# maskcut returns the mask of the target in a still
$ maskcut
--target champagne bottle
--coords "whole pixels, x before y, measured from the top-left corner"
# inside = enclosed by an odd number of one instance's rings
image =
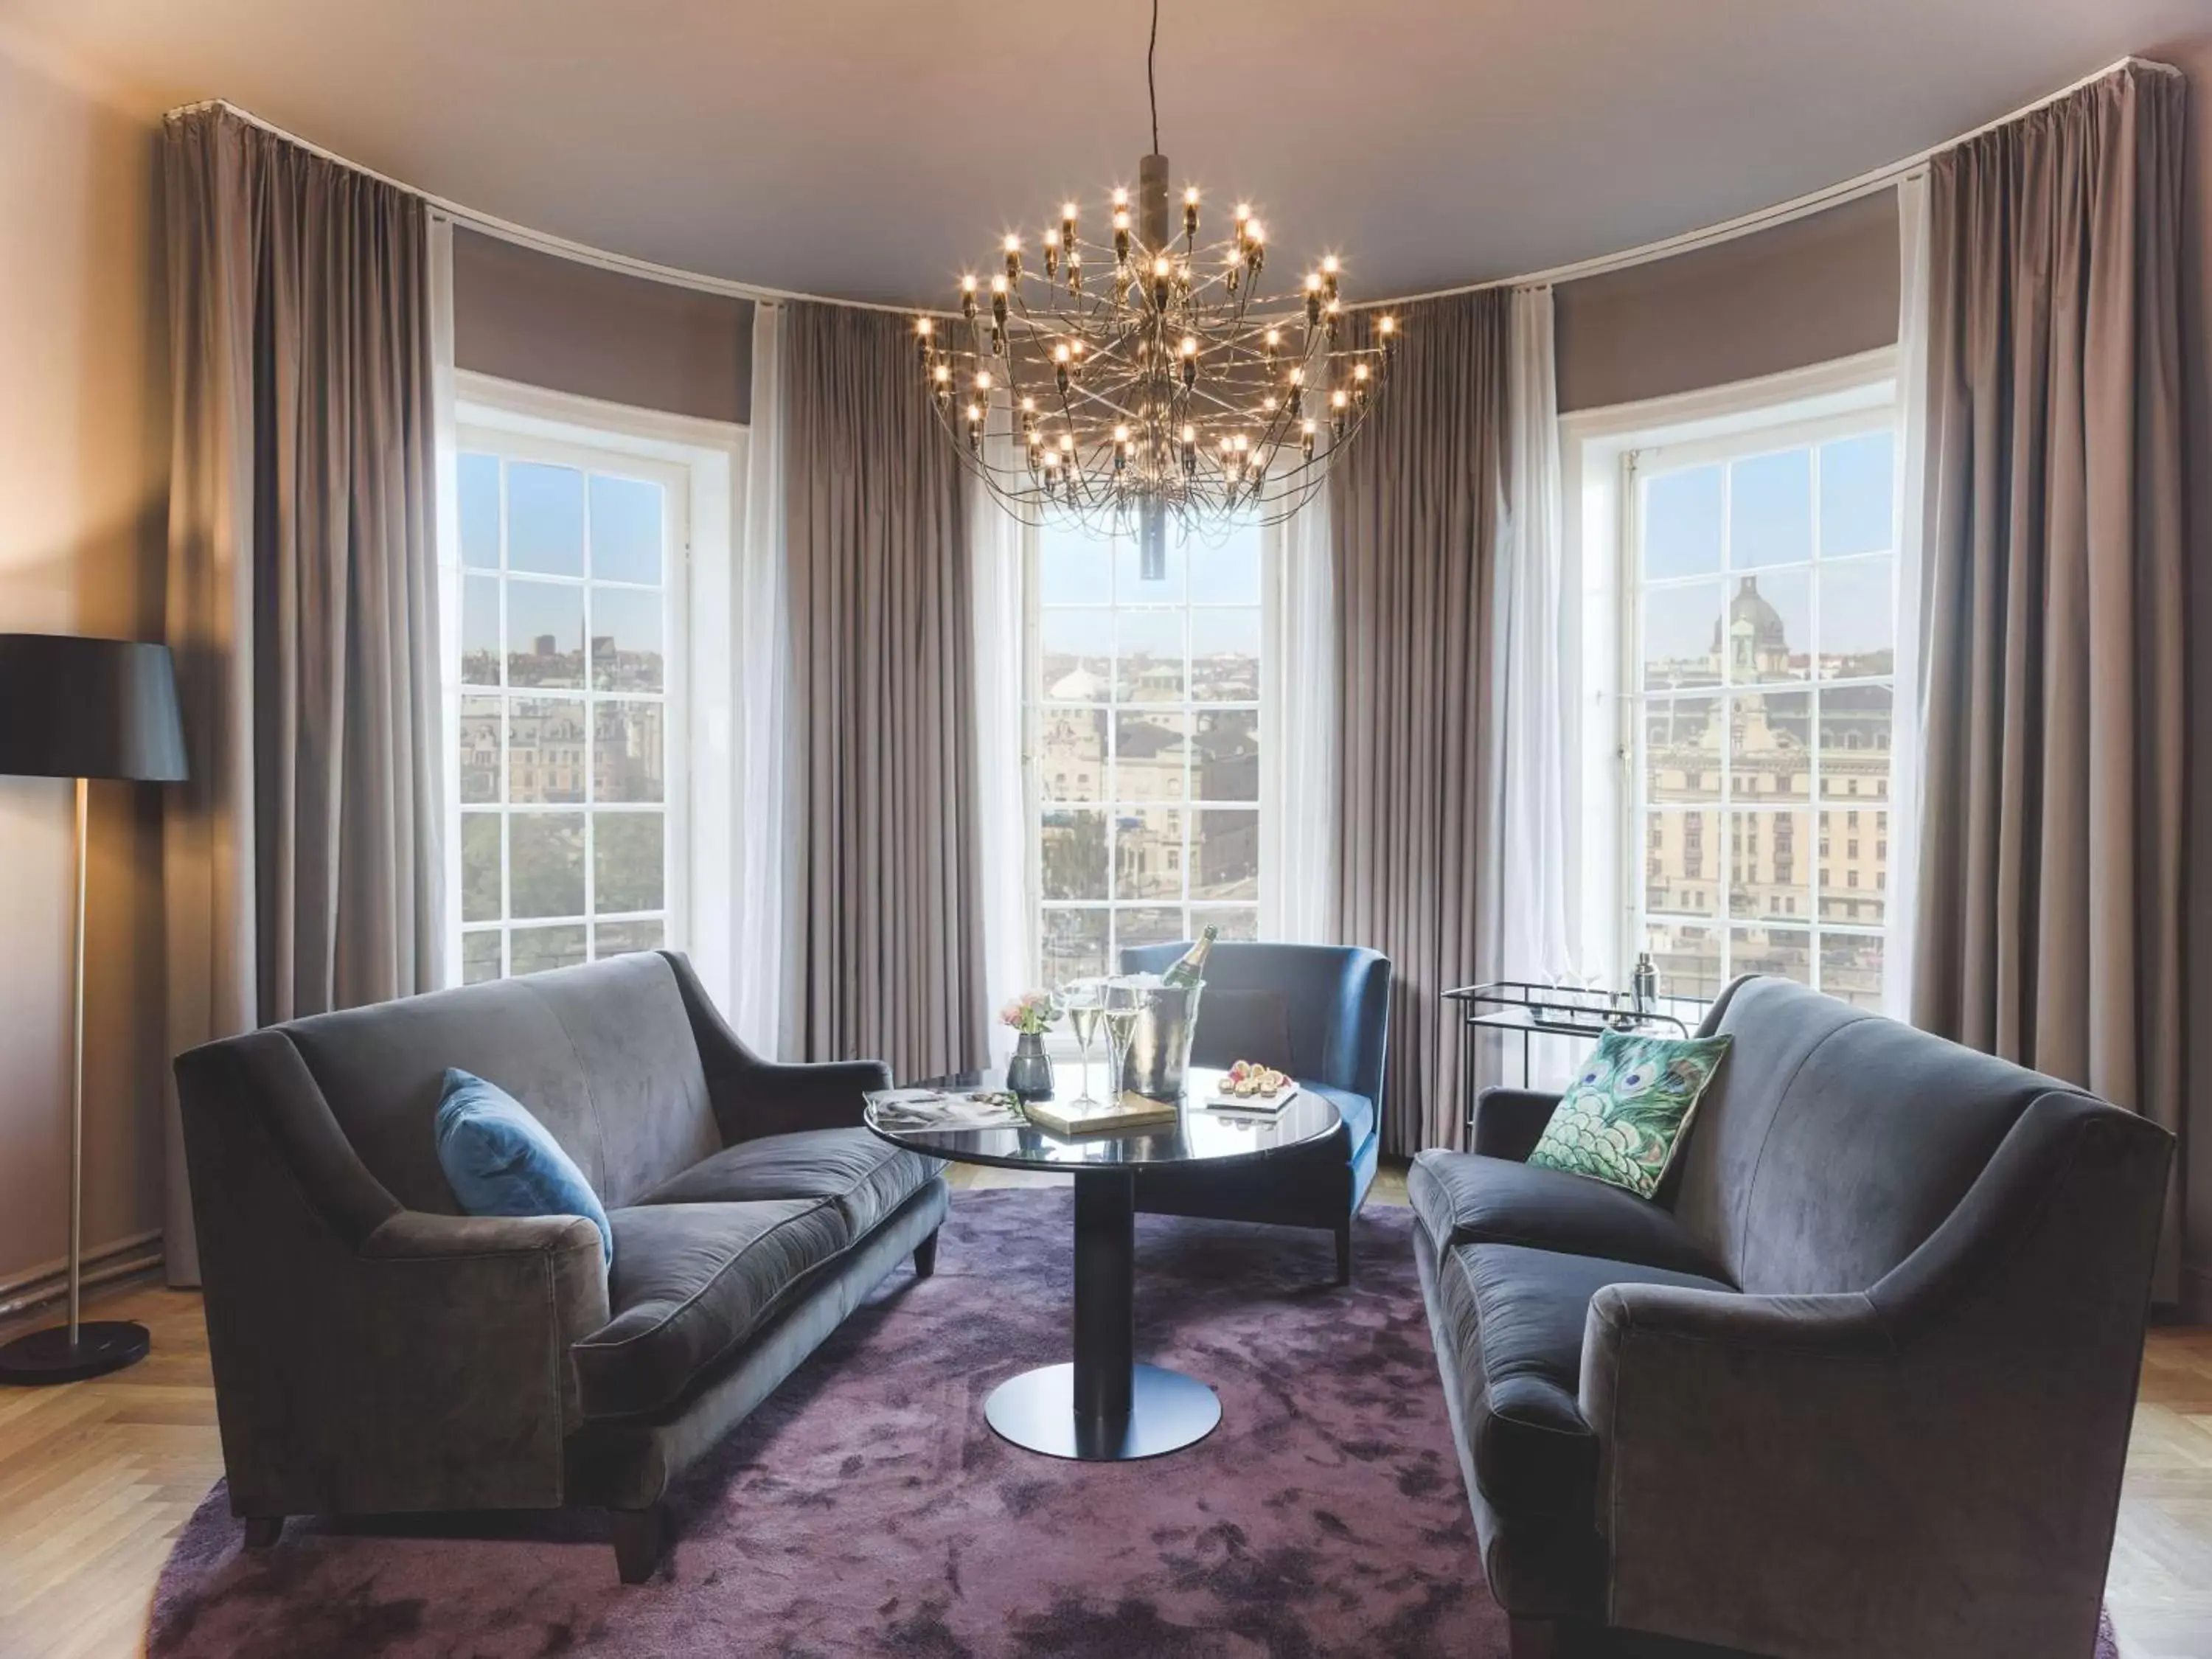
[[[1218,927],[1209,924],[1203,928],[1198,940],[1184,955],[1168,969],[1163,977],[1164,985],[1183,989],[1198,985],[1204,980],[1204,963],[1218,936]]]

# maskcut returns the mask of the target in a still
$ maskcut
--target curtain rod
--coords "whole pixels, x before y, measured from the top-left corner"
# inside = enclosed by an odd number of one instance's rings
[[[2177,66],[2130,55],[1958,136],[1849,179],[1732,219],[1633,247],[1533,272],[1359,303],[1354,309],[1374,309],[1495,289],[1547,287],[1648,264],[1778,227],[1876,193],[1924,171],[1936,157],[2033,113],[2132,66],[2175,76],[2183,73]]]
[[[433,210],[467,228],[563,258],[666,284],[763,302],[804,301],[914,316],[917,307],[785,290],[686,270],[597,247],[488,214],[391,177],[302,137],[225,98],[214,98],[179,106],[165,112],[164,120],[216,107],[305,150],[420,199]]]
[[[1729,220],[1624,250],[1533,272],[1362,302],[1354,310],[1399,306],[1503,288],[1541,288],[1638,266],[1772,228],[1881,191],[1925,169],[1935,158],[2131,67],[2179,76],[2178,67],[2130,55],[1962,134],[1852,179]],[[924,307],[858,301],[765,287],[678,268],[597,247],[483,212],[379,173],[222,98],[179,106],[166,112],[164,119],[215,106],[312,153],[412,195],[459,224],[555,256],[667,284],[760,301],[805,301],[910,316],[951,314]]]

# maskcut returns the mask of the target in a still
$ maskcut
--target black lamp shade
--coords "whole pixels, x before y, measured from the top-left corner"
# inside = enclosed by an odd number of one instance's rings
[[[0,775],[174,781],[188,775],[170,651],[161,644],[57,635],[0,634]]]

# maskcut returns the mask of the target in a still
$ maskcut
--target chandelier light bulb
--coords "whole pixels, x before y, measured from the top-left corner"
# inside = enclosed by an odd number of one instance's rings
[[[1116,187],[1112,192],[1112,204],[1115,210],[1126,210],[1128,204],[1129,194],[1127,187]]]
[[[987,393],[991,390],[993,384],[993,378],[988,371],[979,371],[975,377],[975,387],[979,392]]]
[[[1072,453],[1076,446],[1072,434],[1063,433],[1059,439],[1059,447],[1063,453]]]

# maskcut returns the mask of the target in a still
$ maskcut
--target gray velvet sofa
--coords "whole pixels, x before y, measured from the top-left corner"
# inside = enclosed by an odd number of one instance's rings
[[[1409,1174],[1419,1271],[1489,1585],[1514,1621],[1514,1654],[1741,1652],[1800,1659],[2087,1659],[2093,1653],[2135,1393],[2172,1138],[2154,1125],[2064,1085],[1771,978],[1731,984],[1705,1023],[1735,1039],[1654,1203],[1591,1180],[1524,1164],[1556,1097],[1493,1089],[1479,1103],[1473,1153],[1424,1152]]]
[[[890,1147],[860,1127],[863,1091],[889,1085],[878,1062],[776,1066],[756,1058],[723,1023],[682,956],[645,954],[297,1021],[191,1050],[176,1064],[230,1504],[257,1547],[275,1541],[286,1516],[606,1506],[624,1581],[648,1577],[663,1547],[662,1496],[671,1480],[756,1407],[904,1257],[928,1274],[948,1195],[939,1164]],[[601,1196],[615,1232],[611,1269],[597,1228],[583,1218],[473,1218],[460,1215],[434,1153],[432,1121],[447,1066],[472,1071],[507,1089],[551,1130]]]

